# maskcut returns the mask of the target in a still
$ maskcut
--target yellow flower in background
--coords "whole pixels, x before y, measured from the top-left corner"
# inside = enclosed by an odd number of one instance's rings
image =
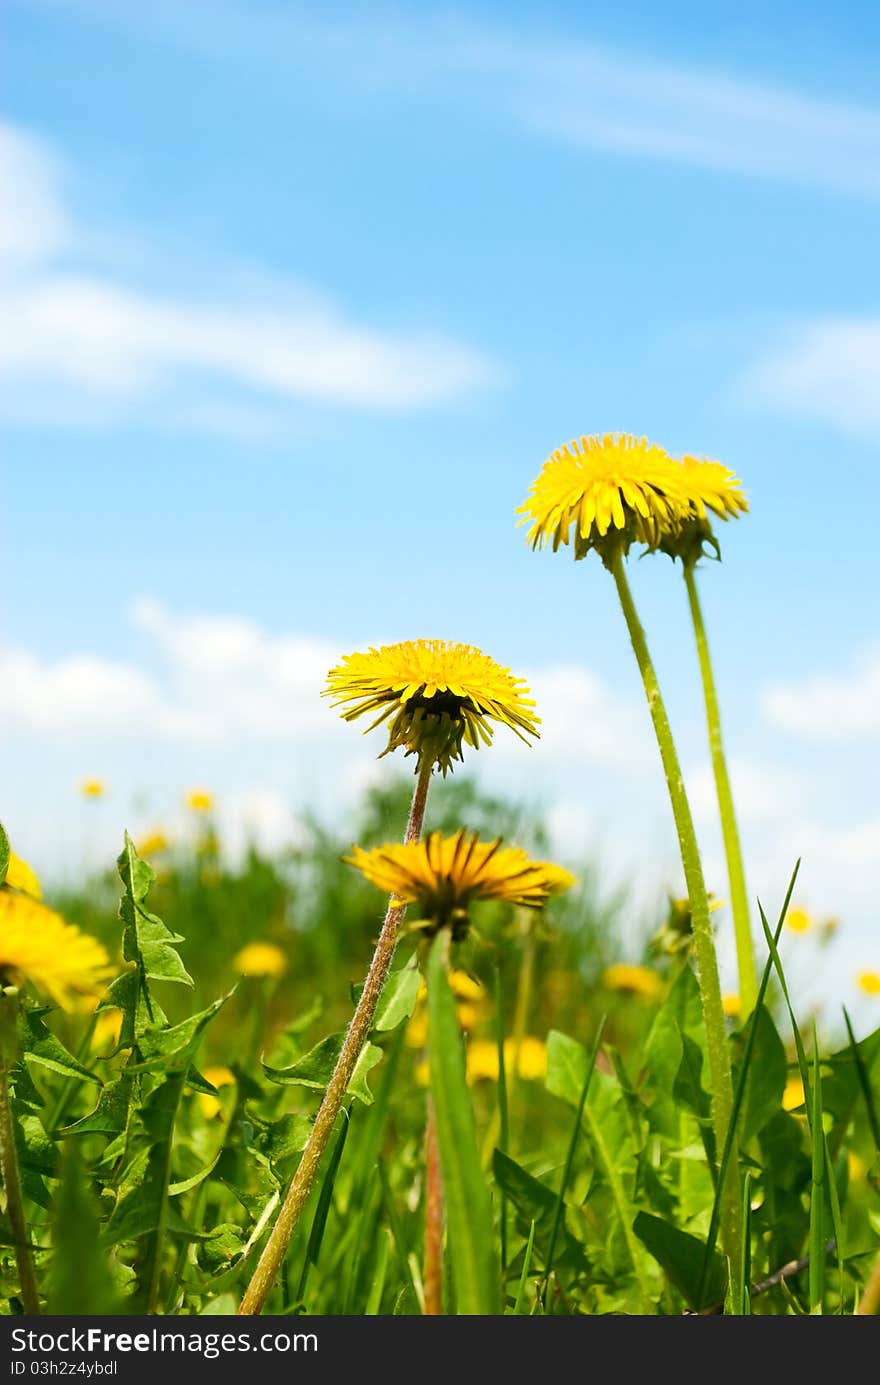
[[[194,788],[187,792],[184,799],[185,806],[197,813],[207,813],[213,810],[216,802],[212,793],[202,788]]]
[[[497,1082],[499,1077],[499,1059],[497,1042],[487,1039],[473,1039],[468,1042],[466,1050],[466,1077],[469,1085],[484,1080]],[[522,1080],[531,1081],[541,1080],[546,1076],[547,1065],[546,1042],[536,1037],[524,1036],[519,1047],[518,1075]],[[505,1068],[508,1073],[512,1072],[517,1047],[515,1039],[509,1038],[504,1041]],[[415,1068],[416,1082],[421,1086],[428,1086],[430,1079],[430,1068],[428,1060],[422,1060]]]
[[[868,970],[860,973],[857,978],[857,983],[860,989],[866,994],[872,996],[880,995],[880,973]]]
[[[645,966],[629,964],[613,964],[603,971],[599,982],[606,988],[635,996],[647,1002],[655,1002],[663,996],[666,988],[665,983],[658,973]]]
[[[580,438],[554,451],[535,480],[525,503],[519,509],[520,523],[531,523],[527,538],[533,550],[551,542],[554,551],[573,540],[574,558],[581,559],[593,548],[602,555],[612,546],[622,545],[624,553],[634,541],[656,548],[665,534],[675,531],[688,511],[682,468],[660,447],[625,433]]]
[[[464,971],[453,969],[448,974],[448,983],[456,999],[456,1010],[459,1026],[465,1034],[475,1027],[483,1016],[487,998],[485,990],[481,982]],[[416,1005],[406,1027],[406,1041],[409,1047],[422,1048],[427,1044],[428,1033],[427,986],[422,978],[419,988]]]
[[[42,894],[41,886],[38,877],[28,863],[18,856],[15,852],[10,850],[5,885],[13,889],[19,890],[35,899],[40,899]]]
[[[106,789],[104,782],[98,779],[93,778],[82,781],[80,785],[80,791],[83,797],[90,799],[98,799],[105,795]]]
[[[801,934],[810,931],[813,925],[813,919],[806,909],[801,907],[795,907],[787,913],[785,922],[787,927],[793,932]]]
[[[114,1049],[118,1043],[121,1033],[123,1018],[122,1011],[114,1007],[110,1007],[101,1010],[97,1016],[93,1030],[90,1045],[93,1050]]]
[[[858,1183],[864,1181],[867,1171],[867,1167],[863,1159],[854,1150],[849,1150],[847,1156],[848,1176],[849,1182]]]
[[[147,858],[162,854],[170,848],[170,842],[166,835],[160,830],[156,830],[141,838],[136,844],[137,854],[142,858]]]
[[[787,1080],[784,1090],[782,1100],[783,1110],[791,1112],[804,1105],[805,1097],[803,1084],[799,1076],[792,1076]]]
[[[243,946],[233,959],[233,968],[242,977],[264,977],[281,978],[288,970],[288,960],[282,949],[273,943],[262,941],[256,941]]]
[[[480,981],[463,970],[455,969],[448,973],[448,982],[454,996],[461,1001],[483,1002],[486,997],[485,989]]]
[[[741,1012],[741,999],[738,993],[727,993],[722,996],[722,1006],[725,1016],[735,1018],[739,1016]]]
[[[76,995],[93,994],[101,989],[111,970],[107,953],[99,941],[65,922],[61,916],[25,895],[2,889],[0,893],[0,972],[7,971],[17,983],[27,979],[64,1009],[72,1009]]]
[[[345,859],[373,883],[402,902],[419,906],[419,923],[437,928],[450,924],[456,939],[466,932],[468,906],[476,900],[494,900],[533,908],[542,906],[552,894],[558,893],[574,884],[574,877],[560,868],[531,860],[520,848],[503,848],[499,840],[485,844],[463,829],[449,838],[435,832],[421,842],[389,844],[367,851],[355,845],[352,856]]]
[[[464,743],[476,749],[493,741],[493,722],[503,723],[527,744],[527,736],[537,737],[539,722],[526,682],[473,646],[440,640],[415,640],[346,655],[329,673],[323,695],[330,697],[347,722],[364,715],[376,715],[366,731],[388,721],[388,742],[383,755],[403,746],[406,755],[417,754],[419,766],[426,760],[437,764],[445,776],[454,760],[462,760]]]
[[[235,1074],[226,1066],[210,1066],[205,1068],[202,1074],[210,1084],[217,1088],[235,1084]],[[199,1092],[198,1097],[199,1105],[206,1119],[211,1119],[222,1111],[222,1107],[219,1098],[211,1094]]]

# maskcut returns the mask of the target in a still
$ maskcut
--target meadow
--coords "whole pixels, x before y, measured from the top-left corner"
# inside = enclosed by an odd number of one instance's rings
[[[481,792],[472,761],[491,752],[492,734],[520,734],[540,757],[539,719],[522,681],[473,648],[425,641],[347,656],[329,674],[327,692],[346,718],[373,717],[377,748],[414,757],[415,773],[368,792],[354,821],[331,827],[307,818],[294,846],[272,858],[254,848],[234,863],[217,834],[209,792],[190,793],[191,833],[183,840],[120,838],[119,861],[70,891],[41,900],[39,883],[15,851],[14,823],[0,840],[0,1152],[4,1186],[0,1286],[5,1312],[211,1314],[868,1314],[880,1310],[880,1030],[858,1037],[846,1015],[808,1015],[785,979],[790,949],[821,946],[822,930],[796,913],[797,862],[773,901],[748,899],[696,575],[700,560],[717,553],[717,525],[747,511],[738,480],[714,462],[674,461],[641,441],[604,437],[552,454],[524,508],[532,542],[597,554],[613,578],[648,700],[681,848],[687,897],[670,897],[632,954],[632,904],[625,888],[606,895],[598,861],[553,862],[543,822]],[[715,923],[669,723],[624,570],[631,547],[656,553],[658,581],[686,580],[724,835],[740,988],[722,995],[715,953]]]

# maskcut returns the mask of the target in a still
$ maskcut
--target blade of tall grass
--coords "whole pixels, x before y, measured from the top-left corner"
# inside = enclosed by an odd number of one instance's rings
[[[751,1202],[752,1177],[748,1170],[744,1176],[743,1199],[743,1223],[742,1250],[740,1261],[740,1282],[741,1296],[737,1311],[741,1315],[746,1316],[751,1315]]]
[[[801,864],[799,858],[795,865],[780,912],[774,937],[770,932],[760,901],[758,906],[770,947],[770,953],[764,967],[754,1010],[747,1023],[748,1032],[734,1098],[733,1106],[719,1165],[715,1194],[699,1283],[698,1300],[702,1298],[717,1238],[721,1212],[722,1196],[727,1169],[734,1143],[737,1124],[745,1093],[757,1032],[757,1017],[763,1004],[774,963],[778,958],[776,944],[781,934]]]
[[[378,1169],[382,1193],[382,1199],[400,1271],[404,1281],[401,1294],[409,1293],[421,1312],[421,1299],[413,1277],[412,1268],[388,1176],[384,1162],[380,1159]]]
[[[553,1268],[555,1250],[564,1212],[564,1199],[580,1134],[584,1111],[607,1017],[603,1015],[600,1021],[588,1058],[586,1070],[568,1146],[567,1154],[556,1202],[544,1270],[544,1277],[541,1292],[542,1302],[545,1298]]]
[[[522,1307],[525,1297],[526,1286],[533,1252],[535,1236],[535,1220],[531,1219],[530,1230],[524,1253],[523,1264],[516,1297],[513,1309],[513,1315],[521,1315]]]
[[[869,1077],[855,1036],[847,1009],[843,1006],[843,1013],[856,1071],[866,1108],[867,1116],[877,1152],[880,1153],[880,1124]]]
[[[811,1107],[809,1096],[810,1086],[809,1067],[802,1038],[791,1001],[786,979],[777,946],[779,934],[778,929],[775,939],[771,932],[765,915],[759,901],[759,914],[773,964],[776,970],[787,1008],[793,1033],[801,1080],[804,1090],[808,1119],[812,1124]]]
[[[496,1039],[498,1055],[498,1097],[499,1147],[504,1153],[508,1153],[509,1141],[509,1117],[507,1079],[504,1046],[504,1025],[501,968],[496,965],[494,993],[496,1024]],[[502,1188],[499,1202],[502,1275],[506,1272],[507,1260],[507,1198]]]
[[[827,1137],[823,1135],[824,1143],[824,1155],[832,1223],[838,1268],[839,1282],[839,1291],[838,1314],[845,1314],[846,1283],[844,1230],[838,1189]]]
[[[317,1265],[331,1203],[335,1181],[350,1127],[350,1121],[348,1111],[343,1107],[341,1125],[321,1185],[296,1295],[297,1301],[303,1301],[311,1268]]]
[[[481,1164],[470,1092],[466,1080],[465,1061],[455,1002],[448,980],[450,965],[450,930],[443,928],[431,944],[427,968],[431,1092],[434,1105],[446,1210],[448,1247],[455,1294],[456,1312],[461,1315],[485,1315],[500,1312],[500,1275],[490,1195]]]
[[[809,1306],[811,1314],[822,1315],[824,1306],[825,1276],[825,1257],[824,1212],[826,1171],[825,1160],[825,1141],[822,1123],[822,1104],[821,1075],[818,1042],[814,1023],[813,1028],[813,1083],[809,1101],[811,1112],[811,1184],[809,1238]]]
[[[378,1315],[384,1289],[390,1255],[390,1249],[393,1238],[390,1232],[386,1230],[379,1240],[372,1282],[364,1311],[364,1316],[373,1316]]]

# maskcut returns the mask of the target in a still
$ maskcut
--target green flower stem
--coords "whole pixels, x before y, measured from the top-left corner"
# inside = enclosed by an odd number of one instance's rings
[[[692,562],[684,561],[683,570],[693,624],[703,687],[710,749],[720,815],[727,866],[736,947],[742,1019],[746,1019],[754,1008],[757,994],[757,976],[744,867],[734,804],[724,751],[719,706],[704,621]]]
[[[9,996],[3,996],[0,1001],[4,1013],[0,1019],[4,1035],[0,1038],[0,1165],[6,1201],[6,1213],[12,1232],[23,1307],[26,1315],[40,1314],[40,1302],[24,1210],[16,1147],[14,1118],[9,1085],[10,1058],[8,1048],[14,1022],[13,1005],[17,1006]]]
[[[346,1094],[355,1066],[371,1030],[377,1005],[390,968],[406,906],[390,903],[367,976],[333,1073],[330,1079],[299,1163],[272,1231],[238,1309],[239,1315],[255,1315],[261,1312],[283,1260],[314,1182],[318,1168]],[[429,782],[434,765],[426,759],[418,772],[404,840],[408,843],[420,839]]]
[[[443,1246],[444,1202],[440,1155],[433,1098],[429,1092],[427,1100],[427,1113],[425,1139],[425,1223],[423,1269],[424,1315],[443,1315]]]
[[[721,991],[709,911],[708,899],[692,816],[674,740],[642,624],[637,614],[619,546],[609,558],[608,566],[614,578],[635,655],[641,673],[666,778],[679,844],[691,912],[700,995],[705,1029],[711,1093],[711,1108],[717,1153],[722,1150],[733,1106],[733,1084]],[[741,1243],[741,1202],[739,1193],[738,1162],[734,1148],[722,1204],[721,1241],[729,1265],[732,1284],[737,1280]]]

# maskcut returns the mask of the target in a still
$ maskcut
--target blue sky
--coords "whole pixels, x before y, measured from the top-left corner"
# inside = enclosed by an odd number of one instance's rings
[[[370,749],[317,699],[322,671],[342,650],[422,634],[470,640],[531,677],[545,713],[546,739],[533,753],[500,746],[480,764],[486,780],[547,806],[564,852],[598,852],[611,879],[637,866],[647,894],[676,879],[674,843],[632,661],[608,579],[597,564],[528,553],[511,515],[547,453],[574,434],[623,429],[733,466],[747,485],[753,513],[723,535],[724,562],[702,578],[754,886],[777,900],[794,854],[805,853],[803,902],[844,918],[833,983],[845,990],[855,963],[879,967],[880,817],[876,803],[880,668],[873,534],[880,430],[880,303],[874,270],[880,197],[880,114],[875,83],[880,14],[868,4],[344,6],[11,1],[7,6],[7,99],[0,141],[6,188],[0,413],[5,421],[2,682],[8,820],[14,837],[50,869],[70,869],[84,847],[109,854],[123,822],[173,821],[182,788],[196,781],[216,787],[231,836],[246,822],[272,842],[287,833],[292,806],[351,799],[375,770]],[[632,574],[677,726],[715,888],[724,893],[702,734],[700,701],[680,579],[665,563],[642,562]],[[106,777],[112,793],[86,823],[74,786],[90,772]]]

